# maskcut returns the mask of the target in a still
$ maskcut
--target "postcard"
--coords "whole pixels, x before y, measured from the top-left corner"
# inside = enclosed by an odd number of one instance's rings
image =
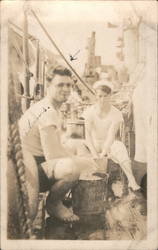
[[[1,249],[8,250],[82,249],[133,250],[158,249],[158,208],[157,121],[157,1],[68,1],[57,1],[53,0],[47,1],[34,0],[26,1],[6,1],[1,1]]]

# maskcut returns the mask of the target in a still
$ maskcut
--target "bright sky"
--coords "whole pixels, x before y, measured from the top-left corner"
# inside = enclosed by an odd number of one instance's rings
[[[118,62],[115,55],[116,53],[116,42],[121,33],[121,28],[111,29],[107,28],[107,22],[110,22],[121,25],[122,19],[132,11],[133,7],[129,1],[125,2],[119,1],[120,2],[114,1],[28,1],[29,6],[34,9],[36,13],[45,27],[67,59],[69,60],[69,54],[73,54],[79,50],[78,60],[72,62],[72,66],[81,74],[83,72],[86,60],[86,50],[87,40],[93,30],[96,32],[96,55],[100,55],[102,58],[102,64],[117,64]],[[9,17],[12,21],[22,27],[22,15],[23,1],[6,1],[8,9]],[[29,19],[29,32],[39,39],[42,45],[43,46],[50,49],[56,53],[56,52],[39,26],[34,18],[30,16]],[[144,10],[142,6],[142,1],[137,1],[135,6],[139,11]],[[147,8],[147,3],[144,9]]]

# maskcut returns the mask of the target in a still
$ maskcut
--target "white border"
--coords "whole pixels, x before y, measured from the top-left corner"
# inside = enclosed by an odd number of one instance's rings
[[[150,155],[154,155],[154,159],[149,162],[148,169],[148,236],[147,240],[141,241],[77,241],[61,240],[63,241],[57,240],[7,240],[6,234],[7,208],[7,199],[6,195],[7,191],[6,178],[7,154],[6,156],[7,148],[7,137],[8,129],[7,125],[8,109],[8,100],[7,96],[8,88],[7,81],[8,83],[8,59],[7,36],[8,38],[7,29],[7,19],[6,14],[7,5],[5,0],[1,4],[1,22],[2,26],[1,35],[1,90],[1,248],[5,250],[13,249],[18,250],[26,250],[39,249],[43,250],[48,249],[55,250],[60,249],[75,250],[88,249],[93,250],[100,249],[115,250],[132,249],[136,250],[155,249],[158,247],[158,186],[157,149],[157,109],[157,82],[155,88],[155,106],[153,111],[154,115],[153,128],[153,132],[154,132],[151,136],[151,146],[149,150],[149,159]]]

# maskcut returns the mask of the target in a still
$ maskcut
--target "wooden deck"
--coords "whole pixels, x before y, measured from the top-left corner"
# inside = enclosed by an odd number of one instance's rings
[[[145,197],[140,192],[134,193],[132,191],[128,190],[127,181],[124,175],[114,163],[111,169],[111,173],[109,176],[109,182],[107,188],[106,198],[105,205],[105,210],[104,214],[96,215],[89,215],[89,219],[86,215],[85,219],[74,224],[64,223],[58,220],[47,217],[45,221],[45,226],[41,223],[41,230],[39,224],[40,223],[36,223],[37,228],[36,233],[36,237],[46,239],[73,240],[142,240],[146,239],[147,233],[147,202]],[[112,183],[115,183],[115,186],[111,187]]]
[[[135,199],[131,194],[121,200],[115,201],[111,208],[106,211],[105,217],[101,216],[96,216],[92,215],[90,222],[85,224],[79,223],[74,224],[64,223],[57,220],[49,217],[46,220],[45,234],[43,238],[46,239],[74,240],[142,240],[146,239],[147,216],[146,209],[146,203],[143,198],[139,198]]]

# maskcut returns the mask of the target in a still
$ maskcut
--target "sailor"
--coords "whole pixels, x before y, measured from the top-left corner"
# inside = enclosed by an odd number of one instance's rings
[[[123,117],[121,112],[115,107],[111,103],[111,96],[113,88],[112,83],[105,79],[96,82],[93,86],[96,94],[96,103],[90,107],[84,112],[86,135],[86,143],[93,158],[96,159],[101,159],[105,158],[112,159],[115,163],[119,164],[121,168],[124,172],[128,180],[128,186],[134,191],[141,189],[136,182],[132,172],[131,166],[131,162],[128,155],[127,150],[122,141],[116,140],[116,135],[120,127],[121,123],[123,123]]]
[[[73,186],[79,178],[82,171],[88,168],[96,168],[95,162],[90,159],[76,157],[63,147],[61,140],[61,132],[60,109],[61,105],[67,100],[70,94],[72,86],[72,80],[71,73],[68,69],[61,66],[49,69],[47,73],[47,94],[42,100],[34,104],[24,113],[19,122],[19,126],[24,155],[27,151],[35,158],[36,162],[34,169],[34,177],[38,172],[39,188],[38,192],[42,192],[49,191],[46,202],[46,206],[48,214],[59,219],[70,222],[78,220],[78,216],[73,213],[72,209],[65,207],[63,202],[65,195]],[[34,189],[38,190],[38,185],[35,184]],[[32,199],[34,203],[33,197]]]

